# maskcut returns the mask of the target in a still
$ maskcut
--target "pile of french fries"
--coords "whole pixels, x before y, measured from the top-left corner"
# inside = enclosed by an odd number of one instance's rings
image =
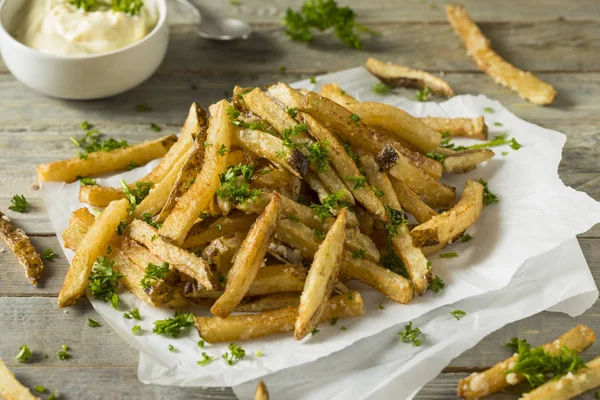
[[[170,136],[108,153],[94,152],[86,159],[79,158],[42,165],[37,167],[39,181],[66,180],[119,170],[132,161],[144,163],[138,152],[163,156],[158,166],[140,180],[115,188],[93,185],[80,187],[79,200],[94,207],[106,207],[95,217],[86,207],[73,212],[69,226],[62,234],[66,247],[76,252],[58,299],[60,308],[71,305],[83,294],[97,258],[108,257],[122,276],[120,282],[141,300],[156,307],[181,308],[195,303],[209,307],[214,317],[196,317],[195,324],[202,338],[209,342],[239,341],[292,330],[296,339],[302,339],[322,321],[363,315],[363,300],[359,293],[346,287],[347,280],[361,281],[402,305],[425,293],[434,275],[426,256],[439,251],[456,239],[477,220],[483,208],[484,185],[473,179],[467,181],[462,197],[457,202],[455,189],[439,181],[443,173],[468,171],[495,155],[491,150],[450,151],[451,169],[425,154],[441,151],[442,130],[473,138],[486,138],[487,128],[481,119],[417,119],[397,107],[378,103],[361,103],[342,91],[336,84],[324,85],[321,94],[294,89],[284,83],[274,83],[265,90],[235,87],[232,101],[221,100],[205,110],[193,103],[178,140]],[[149,264],[166,264],[170,267],[166,276],[151,280],[151,288],[141,285]],[[132,199],[128,189],[151,186],[144,198]],[[394,256],[400,269],[392,269],[381,260]],[[404,212],[412,214],[419,225],[409,227]],[[434,208],[448,209],[439,214]]]

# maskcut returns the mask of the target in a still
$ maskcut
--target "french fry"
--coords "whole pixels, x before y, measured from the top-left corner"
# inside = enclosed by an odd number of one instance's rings
[[[347,109],[334,102],[311,91],[305,98],[299,110],[310,115],[342,141],[348,141],[354,147],[362,151],[377,154],[387,145],[395,147],[408,160],[416,166],[422,169],[436,179],[440,179],[442,172],[442,165],[438,162],[419,153],[408,149],[388,135],[363,123]]]
[[[142,221],[134,219],[129,226],[127,233],[129,237],[147,247],[149,251],[161,260],[167,262],[180,272],[189,276],[195,279],[206,288],[210,290],[219,286],[215,284],[212,270],[206,261],[195,255],[164,240],[156,229]]]
[[[122,188],[115,188],[103,186],[91,185],[81,185],[79,192],[79,201],[95,207],[106,207],[110,202],[126,198],[125,194]]]
[[[0,397],[4,400],[40,400],[40,398],[35,396],[15,378],[14,373],[10,370],[8,368],[0,358]]]
[[[237,232],[231,237],[221,237],[210,242],[210,244],[203,250],[202,254],[203,258],[209,262],[209,264],[213,265],[219,277],[221,276],[226,277],[229,270],[232,264],[233,257],[241,245],[247,232]]]
[[[87,231],[82,229],[77,225],[70,225],[62,232],[61,236],[64,242],[64,246],[69,249],[75,251],[79,245],[85,235]]]
[[[373,215],[363,208],[359,206],[354,208],[355,214],[359,223],[359,230],[363,233],[368,236],[372,233],[375,227],[375,219]]]
[[[510,369],[518,359],[518,354],[513,356],[480,373],[474,373],[468,377],[460,380],[458,384],[457,392],[458,398],[473,400],[478,399],[503,390],[511,385],[507,382],[506,371]],[[584,325],[579,325],[564,334],[556,340],[541,346],[545,352],[556,353],[564,346],[578,353],[580,353],[592,345],[595,340],[595,334],[591,329]],[[520,374],[516,374],[515,384],[526,379]]]
[[[425,203],[421,199],[418,195],[401,181],[390,175],[389,177],[397,197],[403,209],[413,215],[419,223],[423,223],[435,216],[438,213],[435,211]]]
[[[61,290],[58,297],[58,304],[60,308],[72,305],[83,293],[88,283],[88,278],[91,273],[93,265],[97,258],[104,254],[110,241],[115,234],[117,227],[123,219],[127,217],[129,210],[129,200],[123,199],[112,203],[102,211],[84,237],[75,254]]]
[[[289,108],[298,108],[303,100],[305,96],[299,91],[290,87],[287,83],[278,82],[267,86],[267,90],[270,95],[284,105]]]
[[[347,106],[351,112],[358,115],[364,123],[384,129],[399,139],[407,142],[415,146],[426,153],[431,151],[440,145],[442,135],[438,132],[418,119],[412,116],[399,108],[387,104],[370,102],[366,102]]]
[[[392,236],[390,240],[394,250],[400,257],[407,271],[416,292],[420,295],[425,293],[433,276],[430,265],[431,265],[418,247],[413,246],[411,234],[406,224],[402,223],[397,228],[397,234]],[[401,211],[401,205],[393,189],[392,184],[385,173],[379,170],[379,167],[371,155],[361,156],[361,162],[364,168],[369,184],[383,193],[381,197],[382,202],[387,206],[395,210]]]
[[[220,237],[230,235],[237,232],[247,233],[250,228],[257,218],[253,215],[240,212],[235,212],[227,216],[216,219],[208,219],[194,224],[187,237],[183,245],[184,248],[198,247],[210,242]]]
[[[304,178],[304,179],[308,186],[314,191],[315,191],[320,202],[323,202],[330,194],[325,186],[321,181],[317,175],[310,170]],[[350,203],[353,204],[355,203]]]
[[[309,114],[301,113],[300,118],[308,125],[310,134],[314,136],[319,142],[328,144],[327,148],[330,155],[330,162],[338,174],[342,179],[356,200],[372,213],[380,220],[386,220],[387,216],[383,206],[371,188],[366,185],[357,187],[357,185],[347,179],[354,177],[362,177],[361,172],[340,143],[335,136],[320,124]]]
[[[160,235],[172,241],[178,245],[181,245],[198,216],[208,205],[220,185],[219,175],[225,171],[227,163],[226,152],[230,150],[232,134],[235,130],[228,117],[227,112],[229,105],[228,101],[222,100],[208,108],[211,115],[208,127],[207,141],[210,146],[206,147],[206,151],[203,166],[195,181],[188,190],[179,200],[171,213],[164,222],[160,230]]]
[[[298,307],[300,303],[300,297],[299,293],[289,292],[285,292],[283,293],[276,293],[268,295],[245,298],[235,309],[236,312],[261,312],[289,307]]]
[[[265,132],[246,129],[238,130],[234,135],[234,140],[236,144],[284,168],[297,177],[302,178],[306,175],[309,167],[309,163],[305,156],[297,149],[284,146],[282,140],[272,135]]]
[[[600,356],[586,363],[586,367],[574,373],[570,372],[557,379],[551,380],[529,392],[523,394],[520,400],[568,400],[574,398],[587,391],[600,386]]]
[[[292,181],[296,178],[293,174],[282,168],[272,167],[274,168],[265,167],[257,172],[252,178],[252,184],[257,187],[275,189],[279,189],[284,188],[290,186]]]
[[[298,314],[297,307],[288,307],[282,309],[247,315],[234,315],[227,318],[211,317],[195,317],[195,325],[201,337],[209,343],[230,342],[252,339],[282,332],[292,331]],[[319,321],[327,321],[333,318],[341,318],[356,317],[362,315],[363,301],[359,293],[355,291],[333,297],[328,302]]]
[[[483,34],[478,27],[472,20],[464,7],[457,4],[447,4],[446,9],[448,19],[457,34],[464,42],[467,52],[474,60],[479,68],[494,79],[497,83],[514,91],[521,97],[537,105],[548,105],[552,103],[557,93],[554,88],[531,73],[520,70],[505,60],[493,50],[488,39]]]
[[[457,236],[463,232],[475,222],[478,218],[484,205],[483,197],[484,191],[483,185],[474,179],[469,179],[465,184],[463,195],[457,204],[449,210],[442,213],[432,218],[426,222],[418,226],[411,231],[414,245],[419,247],[435,245],[442,243],[449,243]]]
[[[255,399],[253,400],[269,400],[269,393],[267,387],[263,381],[261,379],[257,385],[256,391],[255,394]]]
[[[249,288],[254,280],[267,252],[269,242],[274,233],[280,218],[280,201],[278,193],[274,193],[269,204],[253,225],[235,257],[235,261],[228,274],[227,283],[224,293],[217,300],[211,308],[211,314],[224,318],[228,317],[246,294]]]
[[[25,271],[26,276],[33,285],[37,285],[38,280],[42,277],[44,266],[40,257],[28,237],[22,229],[16,227],[7,216],[0,212],[0,237],[15,256]]]
[[[489,149],[472,149],[455,151],[450,149],[440,148],[436,148],[433,152],[444,156],[444,160],[443,164],[445,173],[465,173],[475,169],[478,164],[485,162],[494,157],[495,153]]]
[[[426,202],[432,206],[446,206],[452,203],[456,197],[454,188],[441,183],[425,173],[424,171],[410,163],[398,150],[391,146],[386,146],[377,156],[377,160],[380,166],[386,170],[391,175],[404,183],[415,192],[423,197]]]
[[[346,235],[346,221],[347,209],[345,208],[340,213],[335,222],[316,252],[306,280],[304,289],[300,298],[300,303],[298,309],[298,317],[295,322],[294,333],[296,340],[300,340],[316,327],[327,304],[327,300],[330,296],[340,268]]]
[[[488,128],[483,117],[473,118],[450,118],[428,117],[418,118],[424,123],[440,133],[447,133],[454,137],[466,137],[481,140],[487,140],[488,134]]]
[[[130,163],[135,163],[139,165],[143,165],[166,154],[169,149],[176,141],[177,137],[173,135],[169,135],[161,138],[124,148],[118,148],[109,152],[99,151],[89,153],[86,159],[82,159],[78,157],[66,160],[57,161],[36,166],[37,182],[64,181],[68,183],[73,182],[82,177],[86,177],[114,171],[125,170]]]
[[[421,70],[414,69],[407,67],[383,62],[374,58],[368,58],[365,66],[367,70],[385,84],[393,88],[400,87],[423,89],[427,87],[434,93],[449,97],[454,96],[454,92],[447,82],[436,76]]]
[[[324,97],[328,98],[345,107],[359,103],[355,98],[350,95],[348,95],[345,91],[341,89],[337,83],[329,83],[321,86],[320,95]]]
[[[285,263],[303,265],[305,261],[305,259],[301,252],[298,250],[288,246],[280,241],[276,239],[272,239],[269,245],[268,252],[269,254],[281,262]]]

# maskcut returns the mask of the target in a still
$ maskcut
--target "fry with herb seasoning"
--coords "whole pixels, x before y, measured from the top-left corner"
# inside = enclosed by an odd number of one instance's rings
[[[450,118],[428,117],[424,117],[419,120],[442,134],[447,134],[454,137],[464,137],[481,140],[486,140],[488,136],[488,128],[483,117],[473,118]]]
[[[42,275],[44,270],[44,266],[39,254],[37,253],[30,240],[22,229],[16,227],[11,221],[9,217],[0,212],[0,237],[15,256],[25,271],[26,276],[34,286],[37,284]]]
[[[478,149],[456,150],[441,148],[437,148],[432,151],[434,157],[440,157],[445,172],[450,173],[465,173],[475,169],[477,165],[487,161],[494,157],[495,153],[489,149]]]
[[[35,396],[15,378],[14,373],[8,369],[4,362],[0,359],[0,397],[4,400],[39,400],[41,399]]]
[[[298,307],[300,303],[300,292],[284,292],[282,293],[275,293],[261,296],[247,297],[235,308],[235,312],[260,312],[274,310],[289,307]]]
[[[320,95],[327,98],[332,100],[341,105],[347,107],[350,105],[357,104],[359,103],[355,98],[347,94],[337,83],[333,82],[334,83],[325,84],[321,86]]]
[[[419,223],[423,223],[435,216],[438,213],[430,207],[411,189],[403,182],[390,175],[388,175],[398,199],[403,209],[414,216]]]
[[[253,215],[235,211],[229,215],[215,219],[207,219],[195,224],[190,231],[182,247],[187,248],[201,246],[214,240],[220,237],[226,236],[238,232],[245,234],[250,228],[257,217]]]

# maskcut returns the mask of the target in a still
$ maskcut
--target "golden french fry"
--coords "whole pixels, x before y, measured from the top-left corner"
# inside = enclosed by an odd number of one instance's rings
[[[255,399],[253,400],[269,400],[269,393],[267,387],[263,381],[261,379],[257,385],[256,391],[255,394]]]
[[[414,245],[419,247],[435,245],[442,243],[449,243],[457,236],[463,232],[475,222],[479,216],[484,205],[483,197],[484,191],[484,186],[476,180],[470,179],[465,184],[465,188],[462,196],[459,202],[449,210],[442,213],[432,218],[426,222],[418,226],[411,231]]]
[[[310,170],[304,178],[304,179],[308,186],[314,191],[315,191],[320,202],[323,202],[330,194],[325,186],[316,174],[311,171]],[[353,204],[355,203],[350,203]]]
[[[269,242],[274,233],[280,218],[280,199],[278,194],[274,193],[270,202],[251,228],[247,236],[235,257],[235,261],[228,274],[227,283],[224,293],[217,300],[211,308],[211,313],[222,318],[226,318],[240,302],[245,295],[254,280],[267,252]]]
[[[507,380],[506,371],[510,369],[518,359],[518,354],[513,356],[480,373],[474,373],[468,377],[460,380],[458,384],[457,392],[458,398],[473,400],[478,399],[503,390],[511,385]],[[578,325],[555,340],[542,346],[541,346],[545,352],[556,353],[564,346],[578,353],[580,353],[592,345],[595,340],[595,334],[591,329],[584,325]],[[526,378],[520,374],[516,374],[514,384],[522,381]]]
[[[446,206],[450,204],[454,201],[456,196],[454,188],[441,183],[424,172],[424,171],[410,163],[410,161],[394,147],[387,145],[377,156],[377,160],[380,166],[386,170],[391,175],[404,183],[411,189],[418,194],[422,196],[427,203],[433,206]]]
[[[355,104],[359,103],[355,98],[348,94],[340,88],[338,84],[334,82],[334,83],[325,84],[321,86],[320,95],[324,97],[328,98],[345,107]]]
[[[447,4],[446,9],[448,19],[455,31],[462,39],[469,54],[481,70],[493,78],[497,83],[514,91],[521,97],[537,105],[548,105],[552,103],[557,93],[554,88],[531,73],[520,70],[505,60],[493,50],[488,39],[483,34],[478,27],[471,19],[465,8],[461,5],[455,4]]]
[[[214,240],[203,250],[202,255],[204,259],[208,261],[210,265],[214,265],[214,268],[219,277],[226,277],[229,270],[232,264],[233,257],[241,245],[247,232],[237,232],[231,237],[221,237]]]
[[[274,168],[265,167],[258,171],[252,178],[252,184],[257,187],[275,189],[279,189],[284,188],[290,186],[292,181],[295,179],[295,175],[282,168],[272,167]]]
[[[184,248],[198,247],[210,242],[220,237],[230,235],[236,232],[246,233],[250,228],[257,218],[253,215],[240,212],[235,212],[227,216],[216,219],[209,219],[196,223],[190,231],[188,236],[183,244]]]
[[[125,194],[122,188],[115,188],[103,186],[89,185],[81,185],[79,192],[79,201],[95,207],[106,207],[110,202],[126,198]]]
[[[434,93],[449,97],[454,96],[454,92],[447,82],[440,78],[424,71],[403,66],[383,62],[374,58],[369,58],[365,66],[367,70],[385,84],[393,88],[400,87],[414,88],[423,89],[427,87]]]
[[[201,337],[209,343],[228,342],[251,339],[293,330],[298,311],[296,307],[288,307],[282,309],[247,315],[234,315],[227,318],[213,317],[195,317],[195,325]],[[363,312],[363,300],[358,292],[354,291],[333,297],[328,301],[321,317],[321,322],[331,320],[331,318],[344,318],[361,316]]]
[[[123,219],[127,217],[129,210],[129,200],[123,199],[111,203],[106,209],[102,211],[84,237],[76,252],[58,297],[58,303],[59,307],[66,307],[72,305],[83,293],[88,283],[88,278],[91,273],[93,265],[97,258],[104,254],[110,241],[115,234],[117,227]]]
[[[392,134],[398,139],[405,141],[415,146],[423,152],[429,152],[439,146],[442,138],[441,134],[415,117],[396,107],[387,104],[370,102],[349,105],[347,108],[353,113],[359,116],[366,124],[384,129]]]
[[[327,301],[330,296],[340,268],[346,235],[346,220],[347,210],[345,207],[339,215],[315,254],[312,264],[305,282],[305,286],[300,299],[300,303],[298,309],[298,317],[295,322],[294,333],[296,340],[302,339],[316,327],[326,306]]]
[[[195,181],[188,190],[179,200],[171,213],[164,222],[160,230],[160,235],[171,240],[178,245],[182,244],[189,231],[201,212],[206,208],[220,185],[219,175],[225,171],[227,163],[226,153],[230,150],[232,137],[235,130],[228,117],[227,112],[229,105],[228,101],[222,100],[208,108],[211,115],[208,128],[207,141],[209,145],[206,150],[203,166]]]
[[[143,165],[166,154],[169,149],[176,141],[177,137],[173,135],[169,135],[161,138],[124,148],[118,148],[109,152],[99,151],[89,153],[86,159],[82,159],[78,157],[66,160],[57,161],[36,166],[37,178],[38,182],[58,181],[73,182],[82,177],[86,177],[114,171],[125,170],[131,162],[139,165]]]
[[[261,312],[289,307],[298,307],[300,303],[300,295],[296,292],[286,292],[282,293],[276,293],[268,295],[245,298],[235,309],[236,312]]]
[[[488,128],[483,117],[473,118],[450,118],[428,117],[422,117],[424,118],[419,118],[421,121],[437,131],[441,133],[446,133],[452,136],[465,137],[482,140],[486,140],[488,135]]]
[[[419,223],[423,223],[427,221],[438,213],[430,207],[412,190],[401,181],[390,175],[388,177],[391,182],[397,197],[403,209],[413,215]]]
[[[444,171],[450,173],[465,173],[475,169],[477,165],[493,158],[495,154],[491,149],[472,149],[455,151],[450,149],[440,148],[436,148],[433,152],[444,156],[443,160]]]
[[[215,283],[212,270],[206,261],[195,255],[164,240],[155,228],[142,221],[134,219],[129,226],[127,233],[129,237],[147,247],[149,251],[161,260],[167,262],[180,272],[189,276],[195,279],[206,288],[210,290],[218,287]]]
[[[0,397],[4,400],[40,400],[40,398],[35,396],[24,386],[16,379],[12,371],[11,372],[0,358]]]
[[[267,90],[271,96],[289,108],[298,108],[303,100],[305,96],[299,91],[290,87],[287,83],[278,82],[267,86]]]
[[[84,230],[77,225],[70,225],[63,231],[61,235],[64,242],[64,246],[69,249],[75,251],[79,245],[88,229]]]
[[[7,216],[0,212],[0,237],[15,256],[25,271],[26,276],[35,286],[42,275],[44,268],[41,258],[33,246],[30,240],[23,230],[15,226]]]

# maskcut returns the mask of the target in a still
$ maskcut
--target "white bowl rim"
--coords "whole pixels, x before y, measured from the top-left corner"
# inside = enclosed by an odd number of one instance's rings
[[[71,56],[44,52],[27,46],[14,38],[7,30],[2,23],[2,18],[1,18],[4,6],[9,0],[0,0],[0,34],[6,35],[10,41],[11,41],[23,50],[29,52],[57,59],[70,60],[80,60],[95,59],[122,53],[148,40],[158,32],[165,23],[167,23],[167,7],[166,0],[154,0],[157,4],[157,11],[159,14],[159,18],[153,30],[140,40],[125,47],[107,52],[97,53],[99,54],[75,55]],[[34,0],[24,0],[24,2],[29,1],[36,1]]]

